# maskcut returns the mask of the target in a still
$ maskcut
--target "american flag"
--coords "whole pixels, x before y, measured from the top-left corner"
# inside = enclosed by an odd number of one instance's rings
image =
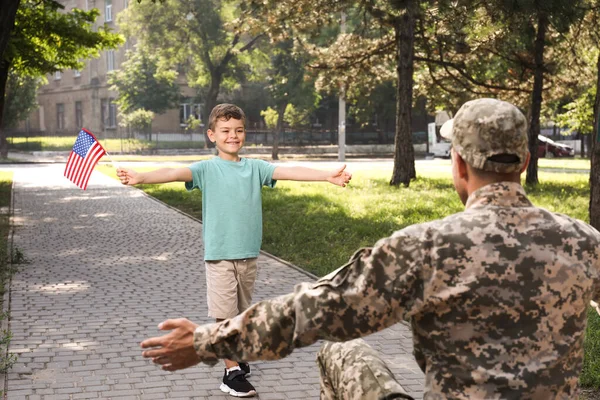
[[[96,139],[93,134],[85,129],[82,129],[79,133],[67,162],[64,175],[79,187],[85,190],[92,171],[99,160],[106,152]]]

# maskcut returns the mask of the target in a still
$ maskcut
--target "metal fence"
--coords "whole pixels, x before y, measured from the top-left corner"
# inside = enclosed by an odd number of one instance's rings
[[[127,153],[168,149],[190,150],[204,148],[206,137],[204,133],[167,133],[163,132],[124,134],[122,138],[115,134],[107,137],[100,132],[97,136],[100,141],[111,141],[112,151],[119,151]],[[279,146],[286,147],[296,147],[334,145],[338,145],[338,132],[329,130],[295,130],[287,129],[279,136]],[[9,144],[14,150],[31,151],[39,151],[46,150],[44,142],[50,142],[42,138],[63,138],[62,150],[68,149],[70,140],[76,137],[75,132],[70,135],[64,133],[38,132],[7,132]],[[377,144],[388,145],[394,143],[395,132],[361,131],[351,131],[346,133],[346,145],[372,145]],[[275,135],[274,130],[248,130],[246,134],[246,146],[273,146]],[[427,137],[426,132],[413,132],[413,144],[426,144]]]

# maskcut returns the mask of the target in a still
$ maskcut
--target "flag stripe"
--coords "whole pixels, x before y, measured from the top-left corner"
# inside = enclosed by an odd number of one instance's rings
[[[73,173],[73,179],[72,179],[75,184],[79,186],[77,183],[78,180],[80,176],[81,171],[83,164],[84,159],[80,156],[76,157],[76,159],[77,162]]]
[[[92,172],[93,172],[94,167],[99,160],[105,153],[102,149],[98,149],[94,158],[90,164],[90,168],[89,169],[87,173],[86,171],[86,177],[83,189],[85,190],[87,187],[88,182]]]
[[[75,180],[76,174],[76,170],[77,170],[79,166],[81,161],[81,157],[79,155],[75,154],[74,156],[73,163],[70,174],[69,179],[74,182]]]
[[[71,159],[70,163],[67,167],[67,176],[71,181],[74,168],[74,166],[76,163],[78,155],[74,152],[72,150],[70,158]]]
[[[72,150],[71,152],[68,159],[65,170],[64,175],[64,176],[68,178],[70,173],[71,161],[74,153]]]
[[[99,158],[103,155],[103,151],[100,146],[96,146],[95,143],[90,149],[85,157],[78,185],[84,190],[87,185],[87,183],[94,167]]]
[[[86,156],[84,165],[83,170],[80,181],[81,186],[85,186],[83,188],[87,187],[87,183],[93,169],[95,165],[99,159],[103,155],[103,151],[101,147],[94,144]]]

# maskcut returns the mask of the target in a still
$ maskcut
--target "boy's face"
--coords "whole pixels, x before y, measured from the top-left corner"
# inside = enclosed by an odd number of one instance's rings
[[[239,159],[238,153],[243,146],[245,141],[245,128],[242,120],[231,118],[228,121],[223,118],[216,121],[214,132],[210,128],[207,132],[210,140],[214,143],[219,152],[219,156],[225,160],[236,161]]]

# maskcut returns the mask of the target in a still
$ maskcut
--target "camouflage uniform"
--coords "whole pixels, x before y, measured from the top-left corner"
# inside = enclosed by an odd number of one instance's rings
[[[373,349],[363,339],[355,339],[345,342],[325,342],[317,354],[317,362],[320,370],[321,380],[321,399],[389,400],[394,399],[413,399],[397,381],[385,363]]]
[[[344,341],[368,335],[404,320],[412,324],[415,357],[425,376],[424,399],[567,399],[576,397],[578,376],[582,367],[584,334],[588,304],[592,298],[600,298],[600,233],[583,222],[533,206],[519,183],[499,182],[479,188],[468,197],[465,211],[440,220],[408,227],[380,241],[372,248],[358,250],[346,265],[314,283],[299,283],[293,293],[256,304],[242,314],[223,323],[200,326],[194,334],[194,345],[203,362],[214,363],[220,358],[273,360],[285,357],[295,348],[309,345],[318,340]],[[377,398],[381,385],[363,385],[364,398]],[[495,171],[515,168],[500,162],[486,165],[481,168]],[[519,140],[509,137],[497,154],[507,153]],[[340,381],[333,372],[324,386]],[[336,395],[326,388],[321,389],[324,397]],[[499,118],[487,118],[497,127]],[[453,123],[460,123],[460,110]],[[520,154],[516,163],[525,164]],[[344,346],[333,353],[349,350]],[[346,358],[338,356],[337,365]]]

